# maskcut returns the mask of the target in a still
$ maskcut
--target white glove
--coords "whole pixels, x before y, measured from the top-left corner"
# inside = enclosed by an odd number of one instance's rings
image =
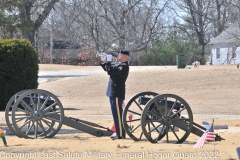
[[[106,62],[106,57],[105,56],[101,56],[101,62]]]
[[[111,62],[112,60],[112,55],[107,55],[107,62]]]

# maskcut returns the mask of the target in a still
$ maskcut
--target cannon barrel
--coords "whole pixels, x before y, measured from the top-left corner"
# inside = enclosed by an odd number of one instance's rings
[[[142,105],[146,105],[148,101],[149,101],[153,98],[142,96],[140,96],[138,100],[139,104]],[[167,101],[168,108],[169,106],[170,108],[174,105],[174,101],[168,100]],[[158,101],[162,107],[165,103],[165,99],[159,99]],[[179,110],[181,106],[181,103],[177,102],[176,103],[174,109],[178,109]]]
[[[48,106],[52,105],[55,101],[51,99],[48,99],[46,103],[46,106]],[[30,102],[30,98],[31,97],[27,96],[23,98],[24,101],[29,104]],[[46,100],[46,98],[40,98],[40,103],[44,103]],[[33,97],[33,101],[36,102],[38,101],[38,97]]]
[[[142,105],[146,105],[149,100],[151,100],[151,98],[150,97],[140,96],[138,100],[139,104]]]

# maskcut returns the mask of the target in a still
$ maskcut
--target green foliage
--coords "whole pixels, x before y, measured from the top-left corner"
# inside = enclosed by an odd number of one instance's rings
[[[38,86],[38,60],[36,52],[29,41],[27,40],[10,39],[8,40],[0,40],[0,96],[0,110],[4,110],[9,99],[16,93],[22,90],[27,89],[36,89]]]
[[[0,37],[3,38],[10,38],[14,37],[14,34],[17,33],[19,25],[19,16],[17,11],[16,13],[17,5],[18,7],[20,3],[23,3],[23,0],[5,1],[7,0],[0,2]]]
[[[53,0],[49,1],[49,0],[44,1],[28,0],[3,0],[5,1],[0,1],[0,38],[5,38],[22,37],[27,39],[31,41],[32,45],[35,41],[35,34],[36,32],[42,24],[44,20],[48,17],[48,15],[53,7],[59,0]]]
[[[179,36],[174,33],[170,33],[163,39],[165,40],[159,40],[155,41],[152,48],[145,53],[145,55],[140,58],[140,65],[176,65],[176,55],[180,54],[184,54],[186,57],[188,64],[190,64],[195,60],[196,60],[200,61],[202,65],[203,59],[204,58],[200,58],[201,48],[193,39],[185,40],[180,36]]]
[[[5,38],[14,37],[14,34],[17,30],[15,23],[13,21],[13,17],[11,16],[5,17],[2,13],[1,15],[1,10],[0,13],[0,28],[1,32],[0,33],[0,37]]]

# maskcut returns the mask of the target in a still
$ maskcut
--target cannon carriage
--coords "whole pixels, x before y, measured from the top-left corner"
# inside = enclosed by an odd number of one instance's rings
[[[123,112],[123,124],[127,134],[134,140],[138,141],[146,139],[152,143],[156,143],[161,140],[165,142],[176,143],[183,143],[188,137],[191,133],[201,137],[207,129],[193,121],[193,115],[191,109],[189,105],[185,100],[178,96],[173,94],[164,94],[160,95],[154,92],[141,92],[132,97],[128,102]],[[222,139],[219,135],[215,134],[215,141],[221,141]]]
[[[31,138],[44,137],[49,138],[53,137],[58,133],[61,128],[63,124],[76,129],[90,134],[98,137],[105,136],[110,136],[114,133],[109,129],[100,125],[86,121],[71,117],[64,116],[64,110],[62,105],[59,99],[53,94],[47,91],[38,89],[34,89],[32,90],[27,90],[21,91],[12,96],[7,105],[5,111],[5,116],[6,122],[8,126],[12,133],[21,138]]]
[[[186,140],[190,133],[201,136],[205,131],[207,129],[193,122],[193,117],[191,109],[186,101],[177,95],[171,94],[166,94],[160,95],[154,92],[142,92],[133,96],[127,103],[124,109],[122,117],[122,122],[128,136],[135,141],[146,139],[152,143],[155,143],[161,140],[168,142],[181,143]],[[30,90],[24,90],[13,95],[6,106],[5,115],[6,122],[11,132],[21,138],[34,138],[41,137],[50,138],[55,136],[61,128],[63,124],[98,137],[105,136],[110,136],[114,133],[109,128],[90,122],[71,117],[65,116],[63,107],[59,99],[53,94],[45,90],[35,89]]]

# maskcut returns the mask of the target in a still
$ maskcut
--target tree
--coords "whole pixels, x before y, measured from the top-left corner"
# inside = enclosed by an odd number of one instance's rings
[[[199,45],[203,46],[202,47],[202,56],[204,56],[204,48],[207,43],[205,39],[205,32],[208,28],[209,30],[209,20],[207,17],[208,12],[211,1],[209,0],[182,0],[178,1],[174,0],[175,3],[181,11],[182,12],[186,14],[180,15],[174,8],[175,13],[185,21],[192,29],[192,31],[194,31],[196,36],[198,40]],[[182,29],[182,25],[179,23],[177,23],[178,27]],[[186,29],[186,28],[183,27],[187,33],[188,32]]]
[[[199,60],[199,61],[203,62],[203,59],[198,56],[201,52],[201,47],[196,43],[194,39],[192,39],[184,40],[180,34],[176,31],[175,32],[171,32],[166,34],[166,37],[162,40],[158,40],[154,43],[152,48],[147,51],[145,55],[140,58],[140,64],[143,65],[176,65],[176,55],[181,54],[185,54],[187,58],[189,63],[191,63],[195,60]]]
[[[128,48],[132,51],[139,51],[144,50],[147,46],[156,36],[160,34],[164,25],[164,20],[159,16],[163,15],[165,9],[169,1],[161,1],[161,2],[154,0],[147,1],[137,0],[130,0],[125,2],[116,0],[112,1],[102,0],[98,0],[102,6],[104,10],[104,14],[99,15],[104,18],[107,23],[113,29],[111,30],[114,34],[114,38],[113,41],[118,41],[118,48]],[[117,49],[115,47],[109,46],[113,49]],[[108,5],[107,7],[106,2]]]
[[[53,7],[54,7],[55,3],[59,1],[59,0],[29,0],[19,0],[15,1],[11,0],[13,1],[5,1],[1,2],[1,8],[6,12],[2,13],[0,9],[0,15],[3,14],[1,15],[7,19],[3,21],[5,22],[9,19],[10,19],[8,25],[9,25],[14,29],[10,30],[7,30],[9,34],[9,38],[14,37],[13,33],[17,31],[21,33],[22,38],[25,38],[31,41],[33,45],[35,41],[35,35],[37,31],[44,21]]]
[[[16,36],[17,28],[15,26],[17,25],[16,20],[17,22],[17,17],[14,15],[6,15],[5,10],[6,5],[3,5],[3,2],[0,2],[0,38],[5,38],[14,37],[15,34]]]
[[[68,39],[74,40],[79,43],[84,43],[87,41],[95,50],[108,51],[115,51],[121,48],[126,48],[132,51],[139,51],[145,49],[147,45],[156,36],[160,34],[164,25],[164,21],[161,17],[168,2],[161,3],[155,0],[148,1],[148,3],[142,0],[131,0],[127,1],[113,0],[96,0],[90,1],[78,0],[69,1],[63,2],[63,0],[59,5],[55,6],[58,17],[55,20],[57,24],[63,24],[56,28],[55,33],[67,37],[72,37]],[[62,11],[64,7],[65,12]]]
[[[181,28],[190,35],[192,36],[192,35],[198,39],[198,43],[202,46],[202,54],[200,55],[204,56],[205,52],[205,45],[209,42],[211,38],[215,37],[221,33],[225,28],[226,30],[228,23],[229,25],[229,20],[228,18],[230,14],[231,8],[231,4],[233,0],[214,0],[216,1],[208,0],[179,0],[181,1],[174,0],[175,5],[176,3],[177,8],[173,6],[173,9],[179,18],[180,17],[183,21],[184,19],[184,23],[178,23],[176,20],[177,27]],[[186,28],[186,24],[188,24],[188,29]],[[196,34],[192,34],[188,32],[193,32]]]
[[[68,42],[74,45],[79,45],[82,50],[85,43],[89,44],[89,48],[93,51],[101,51],[110,53],[113,53],[121,48],[127,49],[131,51],[131,53],[144,50],[151,41],[157,37],[160,37],[162,32],[164,32],[164,28],[166,24],[161,17],[164,13],[166,7],[169,1],[160,2],[155,0],[148,1],[136,0],[123,1],[117,0],[94,0],[90,1],[80,0],[65,1],[63,0],[54,6],[55,9],[49,14],[54,14],[54,23],[52,32],[54,38],[62,39],[63,41]],[[48,37],[48,41],[49,41],[51,33],[50,15],[44,22],[42,27],[38,30],[38,44],[43,45],[47,41],[44,42],[45,37]],[[37,47],[43,49],[43,46]]]

